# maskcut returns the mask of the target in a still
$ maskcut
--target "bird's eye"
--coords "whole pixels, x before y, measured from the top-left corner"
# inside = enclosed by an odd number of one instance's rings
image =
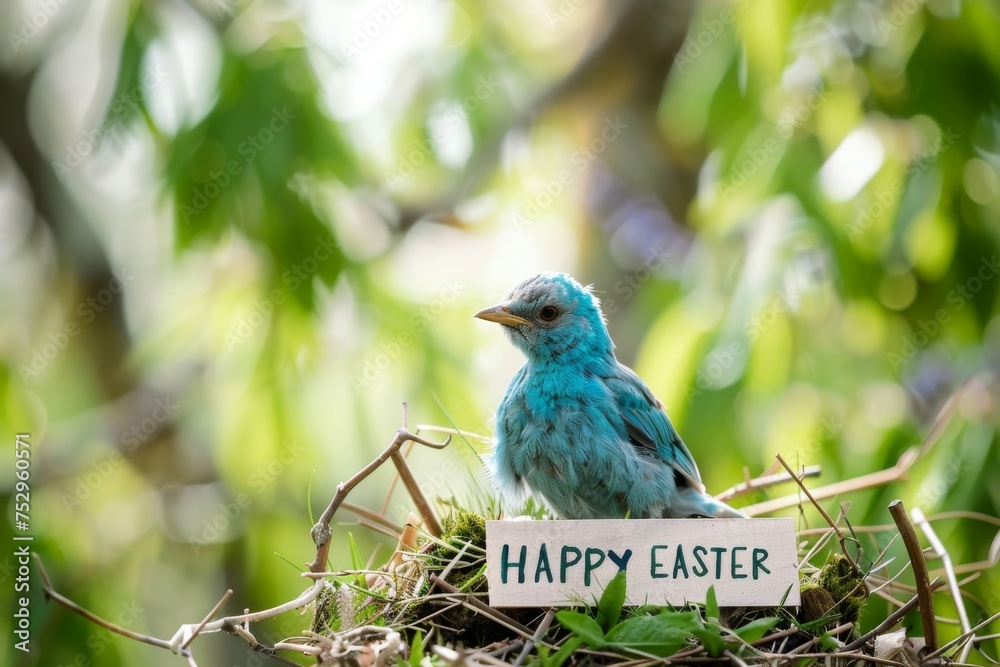
[[[540,319],[545,322],[552,322],[559,316],[560,312],[558,308],[551,305],[549,305],[542,308],[539,313]]]

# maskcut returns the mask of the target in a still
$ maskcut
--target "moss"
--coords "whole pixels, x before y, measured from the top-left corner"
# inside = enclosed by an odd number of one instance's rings
[[[418,557],[422,564],[425,583],[405,611],[402,623],[412,623],[453,603],[438,599],[423,598],[431,588],[430,575],[439,574],[449,567],[446,581],[466,593],[486,593],[487,587],[484,551],[486,544],[486,518],[479,514],[455,507],[443,520],[441,540],[429,540],[418,548]],[[440,641],[473,647],[479,647],[510,638],[510,631],[487,617],[465,606],[457,606],[435,618]],[[537,618],[541,612],[536,609],[505,609],[504,613],[521,622],[528,623]],[[459,560],[455,558],[464,547],[465,552]],[[436,588],[435,594],[442,592]]]
[[[456,509],[445,518],[442,527],[442,538],[446,541],[455,538],[459,538],[481,548],[485,548],[486,542],[486,518],[475,513],[461,509]]]
[[[867,599],[867,590],[864,585],[864,577],[845,556],[833,553],[813,580],[803,581],[802,590],[804,598],[806,590],[818,588],[827,592],[834,604],[835,610],[839,615],[840,622],[857,622],[862,608]],[[812,594],[815,602],[825,604],[825,598],[820,594]]]
[[[452,564],[459,552],[468,545],[485,550],[486,539],[485,518],[473,512],[461,509],[455,509],[442,521],[442,534],[439,542],[429,542],[424,554],[425,562],[425,572],[428,576],[439,573]],[[448,582],[466,592],[481,592],[486,590],[486,582],[483,566],[476,554],[470,554],[467,547],[465,556],[459,561],[454,562],[448,575]]]
[[[828,591],[813,581],[807,581],[802,584],[800,589],[801,601],[801,608],[799,614],[799,620],[803,622],[811,622],[826,617],[836,605],[836,601]]]

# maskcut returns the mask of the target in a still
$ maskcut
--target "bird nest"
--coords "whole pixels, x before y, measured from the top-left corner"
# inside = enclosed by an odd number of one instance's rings
[[[418,433],[457,430],[422,427],[412,434],[403,424],[388,447],[366,467],[340,485],[311,533],[317,552],[303,577],[310,585],[299,597],[270,609],[217,618],[232,590],[199,623],[185,624],[169,640],[150,637],[122,628],[89,612],[58,593],[37,560],[47,597],[113,632],[181,654],[191,666],[198,665],[191,646],[200,634],[224,631],[242,638],[253,649],[286,664],[373,666],[436,664],[474,665],[529,664],[545,667],[585,664],[643,667],[656,664],[823,664],[908,666],[981,660],[995,664],[998,636],[983,633],[999,616],[1000,594],[985,604],[963,587],[999,561],[1000,532],[983,561],[955,566],[933,527],[936,521],[977,521],[997,529],[1000,519],[969,511],[925,516],[917,508],[908,513],[898,500],[888,506],[895,524],[878,526],[851,526],[846,503],[833,519],[817,501],[898,480],[927,451],[954,411],[946,406],[925,443],[906,452],[891,469],[809,490],[803,478],[819,474],[816,468],[794,470],[778,457],[785,469],[746,479],[718,497],[724,501],[777,484],[798,484],[795,494],[742,508],[752,515],[811,502],[828,525],[798,531],[800,606],[795,608],[718,608],[712,591],[703,605],[624,607],[624,579],[614,578],[599,600],[581,600],[577,609],[520,608],[499,610],[487,604],[485,521],[500,515],[488,501],[476,510],[438,502],[437,511],[423,495],[406,461],[403,446],[409,442],[440,450],[449,443],[427,440]],[[372,472],[391,460],[416,509],[403,527],[381,514],[347,502],[347,495]],[[392,536],[397,545],[392,554],[380,565],[360,553],[350,534],[330,528],[335,514],[342,509],[354,513],[363,528]],[[310,610],[312,619],[300,634],[268,647],[254,637],[252,624],[296,610]],[[348,541],[353,559],[348,569],[328,570],[329,550],[335,539]],[[959,619],[942,619],[934,614],[934,601],[942,595],[952,597]],[[949,642],[938,641],[938,624],[955,622],[962,630]],[[907,560],[885,556],[897,539],[905,545]],[[982,608],[981,618],[967,618],[963,596]],[[872,600],[885,599],[891,612],[880,615],[870,610]],[[914,525],[920,529],[931,549],[922,551]],[[540,519],[545,511],[529,506],[526,511]],[[912,583],[901,583],[900,575],[912,571]]]
[[[595,621],[589,625],[579,623],[580,611],[525,608],[498,610],[487,605],[485,516],[464,509],[451,508],[437,537],[417,528],[418,518],[412,515],[391,558],[377,570],[358,568],[335,573],[313,606],[312,634],[333,640],[364,627],[390,627],[405,640],[390,647],[378,636],[380,651],[366,663],[367,646],[356,645],[358,664],[389,664],[398,657],[416,666],[425,654],[442,663],[467,665],[526,664],[554,667],[579,663],[636,667],[665,663],[680,664],[728,663],[733,665],[778,664],[793,658],[798,664],[907,665],[944,664],[947,655],[962,663],[970,651],[985,651],[989,637],[976,637],[977,627],[946,645],[929,644],[926,631],[937,624],[933,611],[920,608],[920,590],[894,580],[882,551],[863,571],[852,556],[839,552],[835,529],[803,531],[800,537],[800,586],[802,602],[798,608],[719,608],[713,600],[680,608],[653,606],[623,609],[624,583],[609,586],[600,600],[582,601],[580,610]],[[896,610],[864,633],[859,622],[871,595],[895,601]],[[920,614],[926,636],[918,637],[895,627],[912,611]],[[649,636],[611,630],[630,623],[659,629]],[[937,579],[927,582],[931,591],[942,587]],[[601,615],[607,607],[616,610],[613,618]],[[869,527],[858,527],[854,532],[869,533]],[[348,664],[341,659],[319,664]]]

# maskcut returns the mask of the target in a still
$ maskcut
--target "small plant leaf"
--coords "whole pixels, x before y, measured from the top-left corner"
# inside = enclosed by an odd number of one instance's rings
[[[717,619],[720,618],[720,613],[716,595],[714,585],[709,587],[706,598],[706,609],[705,613],[707,618]]]
[[[569,638],[557,652],[548,659],[543,659],[543,664],[547,667],[561,667],[585,641],[578,636],[574,636]]]
[[[361,555],[358,547],[352,533],[348,533],[348,541],[352,564],[352,569],[359,571],[365,569],[365,562]],[[362,574],[355,575],[358,586],[362,587],[366,587],[366,577]]]
[[[556,617],[561,625],[575,634],[592,647],[599,647],[605,645],[605,638],[603,630],[597,622],[588,615],[578,612],[570,610],[557,611]]]
[[[822,635],[819,644],[823,651],[833,651],[841,647],[841,643],[827,632]]]
[[[597,605],[597,622],[603,628],[604,632],[608,632],[618,623],[626,596],[626,572],[622,570],[612,578],[605,589]]]
[[[410,646],[409,665],[411,667],[420,667],[421,661],[423,657],[424,651],[422,632],[417,631],[414,636]]]
[[[722,656],[726,648],[725,643],[720,633],[715,629],[711,627],[704,627],[693,631],[694,636],[698,639],[711,657],[717,658]]]
[[[681,649],[693,635],[694,631],[704,627],[697,612],[668,612],[655,616],[639,616],[630,618],[616,625],[605,637],[606,642],[626,650],[630,649],[663,657],[669,656]]]
[[[782,620],[778,617],[764,617],[752,621],[734,630],[735,634],[739,636],[744,641],[748,643],[752,643],[761,639],[764,635],[775,627]]]

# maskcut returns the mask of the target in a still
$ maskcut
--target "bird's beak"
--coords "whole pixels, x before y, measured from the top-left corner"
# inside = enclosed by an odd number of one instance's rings
[[[476,313],[474,317],[488,321],[494,322],[510,326],[525,325],[531,324],[528,320],[512,314],[510,310],[509,302],[503,302],[494,306],[486,308]]]

